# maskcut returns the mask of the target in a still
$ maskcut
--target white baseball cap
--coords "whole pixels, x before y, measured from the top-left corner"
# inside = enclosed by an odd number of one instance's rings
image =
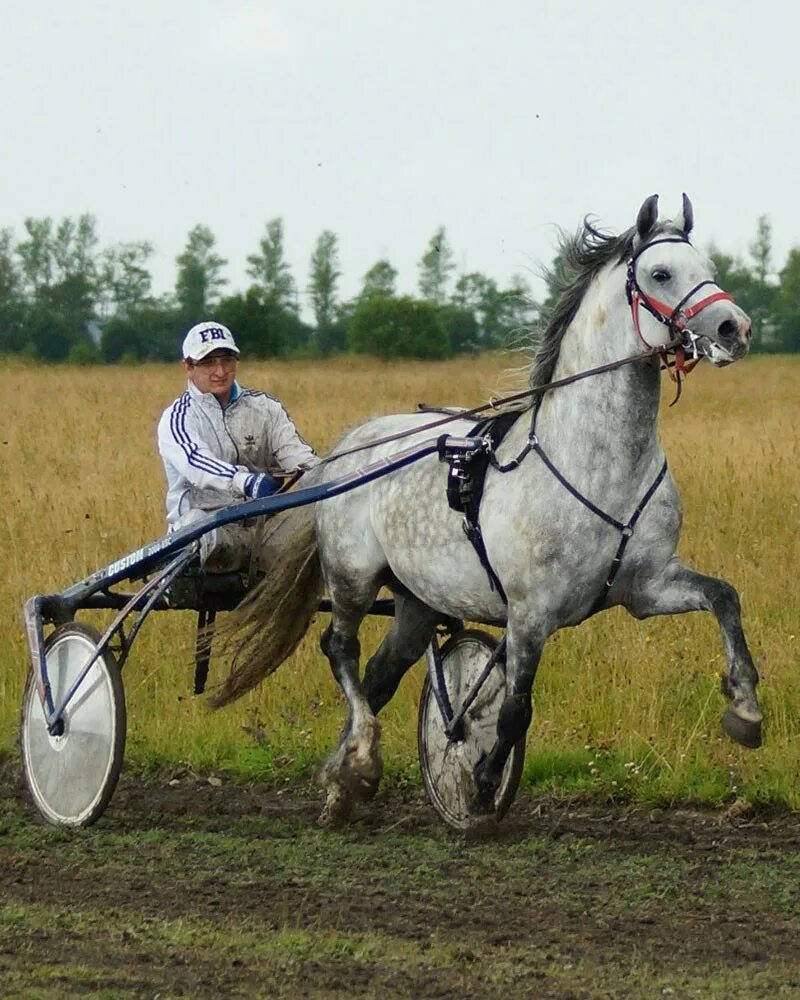
[[[197,362],[213,351],[223,349],[234,352],[237,356],[240,352],[230,330],[225,326],[215,321],[204,321],[191,328],[184,339],[182,351],[184,359]]]

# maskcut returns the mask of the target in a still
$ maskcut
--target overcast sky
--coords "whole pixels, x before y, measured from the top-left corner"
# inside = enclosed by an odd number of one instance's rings
[[[658,191],[666,215],[675,214],[684,189],[695,203],[696,241],[745,255],[761,213],[773,226],[776,269],[800,238],[796,53],[800,16],[786,0],[551,2],[540,0],[404,0],[170,0],[35,2],[0,1],[0,223],[22,236],[25,216],[95,214],[102,245],[146,238],[157,246],[152,268],[158,293],[174,286],[175,260],[191,227],[200,222],[214,230],[232,291],[245,289],[245,256],[255,250],[267,219],[283,217],[289,259],[300,288],[306,286],[309,254],[321,229],[339,235],[344,298],[358,291],[363,273],[382,256],[399,268],[401,291],[415,292],[418,260],[437,225],[445,225],[460,269],[484,271],[504,285],[515,273],[526,274],[538,292],[537,269],[552,259],[558,225],[572,230],[588,212],[614,232],[631,226],[642,199]]]

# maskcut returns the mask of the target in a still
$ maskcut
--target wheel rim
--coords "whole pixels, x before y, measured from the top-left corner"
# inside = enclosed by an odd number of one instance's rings
[[[449,742],[430,682],[426,683],[420,717],[419,746],[425,786],[433,805],[448,825],[458,829],[468,829],[483,819],[470,812],[469,805],[475,793],[474,768],[491,749],[496,739],[497,718],[505,696],[505,675],[501,665],[496,664],[464,717],[464,740]],[[479,677],[496,643],[488,635],[466,635],[457,637],[443,655],[443,666],[447,688],[453,710],[458,712],[472,686]],[[495,796],[495,816],[503,815],[513,799],[520,775],[524,745],[520,743],[512,749]]]
[[[28,785],[37,808],[49,822],[61,825],[86,825],[100,814],[115,784],[121,762],[121,745],[125,734],[119,732],[119,692],[115,688],[113,675],[104,657],[100,657],[93,665],[64,712],[64,734],[56,737],[49,734],[35,683],[29,683],[23,708],[22,731],[22,754]],[[53,639],[45,653],[54,704],[59,705],[98,647],[89,636],[78,632],[68,632]]]

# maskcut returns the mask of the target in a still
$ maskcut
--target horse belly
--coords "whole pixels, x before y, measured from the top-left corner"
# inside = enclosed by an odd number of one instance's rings
[[[505,620],[505,605],[491,585],[487,574],[462,528],[463,516],[449,507],[446,496],[447,468],[434,457],[418,463],[372,486],[370,502],[370,516],[372,527],[394,576],[426,604],[446,614],[475,621],[498,622]]]

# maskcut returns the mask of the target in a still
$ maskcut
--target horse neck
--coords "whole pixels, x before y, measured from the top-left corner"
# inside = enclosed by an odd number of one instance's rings
[[[548,440],[557,439],[560,453],[575,456],[581,461],[595,463],[597,454],[613,453],[616,468],[625,476],[633,474],[635,467],[652,463],[654,452],[660,453],[657,424],[660,393],[660,366],[657,359],[652,358],[587,378],[571,385],[547,393],[542,402],[537,422],[537,431],[546,449]],[[555,380],[631,356],[646,349],[636,335],[624,293],[624,276],[618,267],[601,273],[591,284],[578,311],[563,338],[553,376]]]

